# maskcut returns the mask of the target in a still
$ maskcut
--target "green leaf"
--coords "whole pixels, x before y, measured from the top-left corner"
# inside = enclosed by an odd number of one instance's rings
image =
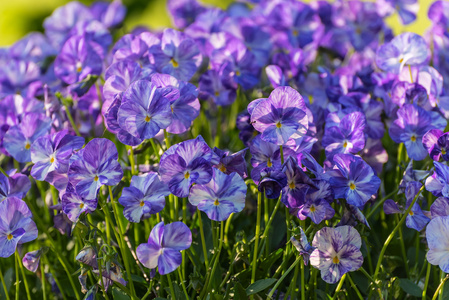
[[[116,300],[128,300],[131,298],[121,290],[115,287],[113,287],[112,290],[113,299]]]
[[[142,284],[146,285],[147,283],[143,277],[133,274],[131,274],[131,277],[134,282],[142,283]]]
[[[421,288],[413,282],[410,280],[405,278],[401,278],[399,284],[402,289],[408,294],[417,297],[421,297],[423,292]]]
[[[262,291],[274,284],[277,280],[278,279],[271,278],[269,279],[262,279],[257,281],[249,286],[246,290],[246,294],[248,295],[252,295]]]
[[[246,300],[248,298],[245,290],[242,285],[238,282],[237,281],[234,285],[234,294],[235,300]]]

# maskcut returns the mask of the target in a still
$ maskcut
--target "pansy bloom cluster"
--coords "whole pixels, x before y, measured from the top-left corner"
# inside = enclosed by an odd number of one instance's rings
[[[60,7],[44,20],[42,33],[33,32],[0,52],[0,299],[39,299],[401,299],[445,297],[445,284],[449,270],[449,136],[447,120],[449,116],[449,3],[435,0],[427,13],[432,25],[423,36],[408,31],[395,35],[386,20],[396,13],[403,25],[414,23],[419,7],[417,0],[342,1],[240,0],[222,9],[192,0],[167,0],[167,7],[174,28],[150,29],[145,27],[127,28],[127,7],[119,0],[94,2],[89,5],[74,1]]]

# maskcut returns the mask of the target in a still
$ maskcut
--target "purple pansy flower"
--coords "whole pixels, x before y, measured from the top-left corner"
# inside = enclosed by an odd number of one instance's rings
[[[363,263],[363,257],[360,250],[361,244],[361,237],[357,230],[350,226],[343,226],[335,228],[326,227],[318,231],[313,238],[312,244],[316,249],[311,253],[310,260],[311,265],[321,271],[321,278],[326,282],[332,284],[336,283],[347,272],[355,271],[361,267]]]
[[[90,75],[100,75],[102,71],[102,58],[90,41],[83,36],[73,36],[66,41],[63,46],[55,61],[54,70],[56,76],[67,84],[74,84],[81,81]]]
[[[434,169],[434,174],[426,179],[425,184],[426,190],[430,192],[436,196],[443,196],[449,198],[449,167],[445,164],[434,161],[435,171]]]
[[[338,125],[326,128],[325,133],[322,140],[322,144],[326,152],[326,156],[330,159],[337,153],[357,153],[363,149],[365,145],[365,136],[364,132],[366,123],[364,114],[361,112],[352,112],[343,117]]]
[[[10,197],[16,197],[21,199],[27,194],[31,187],[31,183],[28,176],[18,173],[17,174],[15,169],[9,171],[8,174],[9,178],[2,173],[0,173],[0,202]]]
[[[379,47],[376,56],[376,63],[382,70],[399,74],[404,66],[405,64],[413,66],[422,64],[426,61],[430,54],[428,46],[424,38],[417,34],[409,32],[407,32],[397,36],[389,42]]]
[[[168,127],[172,120],[172,114],[169,100],[164,96],[163,92],[152,83],[144,80],[140,80],[133,83],[126,91],[123,95],[122,101],[118,113],[118,122],[123,129],[133,136],[141,140],[153,138],[160,130]]]
[[[417,0],[380,0],[376,2],[377,8],[381,16],[389,15],[395,12],[396,10],[401,20],[403,25],[408,25],[416,20],[416,15],[419,10],[419,4]]]
[[[213,174],[211,165],[212,151],[200,135],[195,139],[182,142],[171,147],[167,150],[161,158],[159,170],[163,182],[168,184],[170,192],[176,196],[181,197],[187,197],[189,194],[190,187],[193,183],[200,184],[207,184],[211,179]]]
[[[101,22],[108,28],[113,28],[119,26],[123,21],[125,17],[126,13],[126,6],[123,5],[121,0],[114,0],[110,3],[101,1],[94,2],[90,8],[90,10],[94,18]]]
[[[158,88],[173,87],[179,90],[179,98],[176,92],[175,96],[169,98],[170,102],[170,108],[172,115],[172,122],[166,129],[168,133],[180,134],[186,132],[190,127],[194,119],[199,116],[200,106],[198,98],[198,91],[194,84],[182,81],[179,81],[175,78],[169,75],[163,74],[154,74],[151,79],[151,80]]]
[[[438,217],[431,220],[427,226],[426,231],[426,237],[429,249],[426,257],[429,263],[433,265],[439,265],[440,269],[445,273],[449,273],[449,215],[444,217]]]
[[[443,197],[438,197],[432,204],[430,208],[431,215],[432,219],[437,217],[444,216],[449,216],[449,198]]]
[[[220,106],[227,106],[232,104],[235,100],[237,95],[236,90],[236,85],[230,77],[223,73],[223,68],[218,69],[220,70],[212,69],[207,71],[200,76],[199,82],[200,98],[203,100],[212,100],[216,104]]]
[[[32,214],[25,202],[15,197],[10,197],[1,202],[0,203],[0,256],[5,258],[11,256],[16,250],[17,245],[25,243],[36,239],[38,235],[38,231],[35,223],[32,219]]]
[[[406,104],[397,111],[397,119],[392,124],[389,131],[391,138],[397,143],[404,143],[410,158],[416,160],[422,160],[427,156],[427,152],[422,143],[422,137],[431,129],[444,129],[447,122],[444,118],[438,115],[436,118],[433,114],[414,104]]]
[[[431,129],[423,136],[422,141],[424,147],[427,151],[432,159],[436,161],[439,161],[441,157],[446,161],[449,161],[449,133],[445,133],[441,130],[437,129]]]
[[[24,115],[21,123],[10,128],[6,133],[4,137],[4,148],[19,162],[27,162],[31,161],[31,153],[30,149],[32,144],[37,138],[46,134],[50,130],[51,124],[51,120],[47,118],[43,115],[38,113],[29,113]]]
[[[355,156],[351,154],[336,154],[333,159],[335,165],[334,169],[330,171],[333,175],[330,179],[330,183],[335,193],[335,198],[345,198],[349,204],[359,207],[363,206],[372,196],[374,194],[376,194],[380,186],[381,180],[375,175],[373,170],[363,159],[358,156]]]
[[[184,33],[169,28],[164,30],[161,40],[161,44],[160,48],[156,48],[153,53],[155,64],[159,72],[166,74],[170,74],[180,80],[187,81],[195,74],[198,64],[200,61],[200,53],[195,41],[192,39],[187,37]]]
[[[158,174],[154,172],[150,172],[144,175],[132,177],[130,187],[126,187],[123,189],[121,197],[119,199],[119,203],[124,206],[123,215],[131,222],[137,223],[146,215],[158,213],[165,207],[165,196],[169,196],[170,192],[167,185],[161,181]]]
[[[229,175],[234,172],[238,173],[242,178],[247,178],[247,164],[245,158],[246,153],[247,149],[241,150],[235,153],[230,154],[229,151],[223,151],[216,147],[212,150],[219,158],[219,162],[214,166],[224,173]]]
[[[32,251],[25,254],[22,260],[23,266],[28,270],[31,272],[36,272],[36,271],[39,266],[40,258],[42,253],[42,249],[40,249],[38,250]]]
[[[277,87],[270,95],[268,99],[258,99],[251,111],[251,121],[255,129],[262,133],[261,138],[265,141],[279,145],[285,145],[290,138],[298,138],[306,134],[308,126],[308,119],[306,113],[306,108],[304,100],[297,91],[290,87]]]
[[[136,253],[139,260],[144,266],[150,269],[158,268],[159,274],[164,275],[173,272],[181,264],[182,260],[181,251],[189,248],[192,242],[192,237],[190,229],[183,222],[176,222],[166,225],[162,222],[160,222],[152,229],[147,243],[142,244],[137,247]]]
[[[243,179],[236,173],[232,173],[228,175],[214,168],[212,178],[207,184],[196,184],[190,189],[189,200],[191,204],[198,207],[198,209],[205,212],[211,220],[219,221],[223,221],[227,219],[231,213],[238,213],[244,209],[247,187]]]
[[[62,131],[48,135],[43,136],[34,141],[31,147],[31,159],[34,164],[30,174],[37,180],[41,181],[46,179],[48,173],[55,171],[59,173],[66,173],[68,170],[69,160],[73,152],[81,148],[84,144],[84,138],[76,136],[69,135],[67,130],[62,130]]]
[[[68,174],[70,183],[74,186],[75,190],[78,195],[86,200],[91,200],[96,198],[98,191],[102,185],[108,185],[110,186],[118,184],[121,180],[123,176],[123,171],[118,161],[118,153],[115,144],[109,140],[102,138],[95,138],[89,142],[86,146],[71,157]]]
[[[316,224],[320,223],[324,220],[329,220],[335,215],[335,211],[327,200],[323,199],[318,199],[314,200],[310,200],[300,207],[298,211],[297,215],[299,219],[304,220],[308,217]]]
[[[406,206],[402,210],[394,201],[390,199],[386,200],[383,206],[384,210],[386,214],[404,213],[410,205],[422,185],[420,182],[415,182],[408,183],[405,191],[406,199]],[[409,213],[406,218],[406,226],[415,230],[420,231],[425,227],[430,220],[425,214],[422,210],[417,201],[412,207]]]
[[[85,199],[79,196],[76,192],[74,187],[69,183],[65,192],[62,197],[61,203],[63,212],[66,214],[70,221],[74,222],[78,222],[79,216],[83,213],[91,213],[95,211],[98,203],[97,199]]]
[[[314,182],[307,176],[299,165],[296,159],[292,157],[288,157],[286,161],[283,166],[283,172],[285,173],[287,181],[287,185],[283,188],[281,201],[289,208],[297,208],[303,205],[306,201],[306,195],[310,187],[315,186]]]
[[[266,168],[261,171],[260,175],[261,179],[258,184],[258,188],[259,192],[265,193],[265,196],[269,199],[277,199],[280,195],[282,191],[287,184],[287,178],[285,174],[280,169],[274,168]]]

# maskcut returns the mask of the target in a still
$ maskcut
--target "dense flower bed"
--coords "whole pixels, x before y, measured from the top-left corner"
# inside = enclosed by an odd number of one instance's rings
[[[0,298],[26,299],[391,299],[448,297],[449,288],[444,287],[449,264],[449,136],[446,131],[449,114],[448,80],[442,80],[449,75],[449,2],[435,1],[427,13],[433,24],[424,36],[408,32],[395,36],[383,20],[396,12],[405,25],[416,20],[417,0],[347,1],[304,3],[292,0],[241,1],[231,4],[226,10],[205,6],[193,0],[169,0],[167,6],[176,29],[167,28],[157,33],[140,26],[127,34],[121,26],[127,10],[119,0],[85,5],[75,1],[58,8],[44,22],[45,33],[31,33],[8,48],[0,49]]]

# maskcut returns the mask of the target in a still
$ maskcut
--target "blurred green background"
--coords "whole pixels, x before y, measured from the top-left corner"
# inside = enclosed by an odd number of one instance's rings
[[[45,18],[51,14],[54,9],[71,1],[69,0],[0,0],[0,46],[9,46],[22,37],[27,33],[31,31],[43,31],[42,23]],[[170,26],[171,22],[166,10],[166,0],[123,0],[123,2],[128,8],[128,13],[125,22],[125,28],[130,29],[137,25],[146,25],[153,29]],[[429,0],[420,0],[420,8],[417,21],[409,26],[402,26],[399,21],[397,15],[390,16],[387,21],[393,28],[396,34],[406,31],[411,31],[419,34],[423,34],[430,24],[427,14],[428,8],[433,1]],[[233,0],[208,0],[203,2],[224,8]],[[81,0],[80,2],[87,4],[94,2],[93,0]]]

